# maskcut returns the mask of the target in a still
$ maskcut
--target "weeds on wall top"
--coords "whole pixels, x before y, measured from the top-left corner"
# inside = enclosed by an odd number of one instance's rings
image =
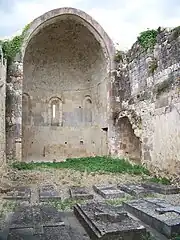
[[[141,32],[137,39],[138,39],[139,44],[146,50],[149,48],[151,48],[152,49],[155,45],[157,41],[157,36],[159,31],[157,30],[152,29],[150,30],[149,28],[148,30]]]
[[[29,29],[30,24],[27,24],[24,28],[21,34],[21,35],[16,36],[11,39],[4,40],[0,40],[0,44],[2,47],[3,52],[4,56],[8,61],[9,62],[11,62],[19,52],[20,52],[23,41],[23,40],[25,36],[26,31]]]

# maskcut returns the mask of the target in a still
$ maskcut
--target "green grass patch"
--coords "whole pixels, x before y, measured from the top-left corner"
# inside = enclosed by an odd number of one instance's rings
[[[149,179],[150,182],[163,184],[164,185],[170,185],[171,183],[172,182],[168,179],[164,177],[162,178],[153,177]]]
[[[150,174],[148,170],[144,167],[142,165],[132,164],[128,161],[123,159],[113,159],[109,157],[88,157],[86,158],[67,159],[65,162],[33,162],[29,163],[21,162],[14,162],[12,165],[13,168],[20,170],[35,170],[41,168],[45,168],[66,169],[70,169],[83,172],[85,171],[88,172],[94,172],[115,173],[126,173],[138,175],[144,174],[148,175]]]
[[[42,203],[42,205],[47,205],[47,203],[54,207],[59,211],[70,211],[74,208],[72,207],[79,203],[80,204],[82,204],[86,202],[83,200],[76,200],[70,199],[66,199],[64,200],[49,201],[45,203]]]
[[[135,198],[132,196],[127,196],[127,197],[115,199],[109,199],[105,200],[105,204],[106,203],[110,205],[115,206],[122,205],[123,202],[126,202],[130,200],[133,200]]]

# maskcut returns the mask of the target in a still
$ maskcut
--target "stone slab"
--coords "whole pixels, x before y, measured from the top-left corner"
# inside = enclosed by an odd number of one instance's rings
[[[118,188],[123,191],[133,196],[138,197],[142,197],[146,196],[151,193],[152,193],[152,191],[147,189],[146,189],[140,185],[136,184],[124,184],[122,185],[118,185]]]
[[[53,185],[45,185],[39,188],[39,198],[40,202],[48,201],[52,201],[61,200],[61,198],[60,194],[55,188]]]
[[[31,189],[27,187],[18,187],[13,189],[11,190],[13,191],[8,192],[4,198],[5,199],[14,200],[18,200],[29,201],[30,203],[31,193]]]
[[[93,194],[90,193],[89,190],[84,187],[78,187],[74,186],[69,189],[70,195],[71,198],[75,200],[88,200],[93,199],[94,195],[93,197]]]
[[[78,204],[74,206],[74,212],[80,222],[84,227],[89,235],[91,239],[115,240],[119,239],[130,240],[141,240],[146,233],[146,229],[137,221],[133,219],[125,212],[123,208],[116,208],[107,204],[103,203],[98,203],[93,202],[82,205]]]
[[[98,185],[100,186],[94,185],[93,187],[94,191],[100,195],[104,198],[107,199],[122,198],[125,196],[125,193],[122,191],[118,189],[113,185]]]
[[[138,199],[140,200],[135,200],[128,202],[124,202],[123,205],[125,209],[138,218],[146,224],[147,224],[158,231],[164,235],[168,237],[172,237],[175,234],[179,234],[180,232],[180,214],[176,212],[172,211],[173,212],[165,212],[164,214],[160,214],[158,211],[159,208],[163,208],[165,209],[174,207],[172,205],[161,199]]]
[[[28,229],[32,228],[34,232],[34,234],[43,234],[43,227],[53,227],[60,226],[64,225],[61,215],[57,210],[57,209],[51,206],[19,206],[19,208],[13,214],[9,224],[9,228],[12,229],[23,229],[28,228]]]
[[[147,189],[150,190],[151,190],[157,193],[162,194],[168,195],[169,194],[176,194],[180,193],[180,187],[173,186],[169,185],[165,185],[157,183],[145,182],[147,183],[142,183],[142,186]]]
[[[10,230],[8,237],[8,238],[2,240],[89,240],[89,238],[84,237],[83,234],[80,233],[75,230],[77,229],[74,229],[68,226],[58,226],[56,227],[44,227],[44,229],[43,234],[36,234],[35,236],[32,229],[16,229]]]

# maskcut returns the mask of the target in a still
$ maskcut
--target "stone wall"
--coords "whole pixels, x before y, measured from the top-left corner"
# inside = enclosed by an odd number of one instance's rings
[[[21,128],[22,110],[22,64],[18,57],[14,61],[9,64],[7,73],[6,94],[6,145],[7,161],[21,161],[21,142],[22,132]]]
[[[119,123],[125,116],[129,118],[133,132],[139,140],[141,147],[142,157],[141,161],[155,171],[160,172],[180,175],[180,70],[180,39],[174,31],[162,30],[157,37],[157,43],[153,50],[144,51],[137,41],[128,53],[123,56],[123,60],[117,65],[117,71],[114,72],[115,80],[113,86],[113,109],[114,135],[111,141],[111,145],[112,155],[117,156],[124,156],[121,143],[122,137],[118,129]],[[133,134],[129,130],[129,135]],[[129,145],[133,142],[129,140]]]
[[[46,26],[42,29],[30,40],[25,52],[23,66],[23,77],[22,126],[22,140],[23,160],[27,161],[32,160],[63,160],[69,157],[82,157],[100,155],[107,155],[108,150],[107,139],[107,132],[103,129],[108,127],[107,116],[107,84],[109,76],[107,70],[107,60],[100,44],[92,33],[81,23],[77,20],[71,19],[68,15],[67,19],[58,19],[53,23]]]
[[[5,120],[5,107],[6,89],[6,77],[7,67],[6,62],[3,57],[3,54],[0,46],[0,166],[2,166],[2,164],[5,160],[6,158],[5,143],[6,139]]]

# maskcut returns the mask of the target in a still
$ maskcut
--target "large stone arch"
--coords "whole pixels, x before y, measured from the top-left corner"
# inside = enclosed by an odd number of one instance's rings
[[[26,126],[26,122],[22,122],[23,130],[22,136],[23,140],[22,151],[25,160],[62,160],[68,157],[75,157],[100,155],[104,155],[108,152],[107,147],[107,135],[101,129],[109,128],[110,110],[110,93],[111,73],[114,68],[114,45],[108,36],[99,24],[87,14],[80,10],[72,8],[60,8],[48,12],[34,20],[30,25],[25,37],[22,47],[23,69],[23,92],[30,94],[32,101],[32,117],[31,126]],[[47,100],[52,96],[62,96],[63,102],[62,124],[58,126],[49,126],[48,121],[48,107]],[[88,125],[84,123],[82,103],[85,95],[92,95],[93,109],[93,123]],[[27,148],[28,143],[28,153],[23,151]],[[83,141],[83,146],[78,143]]]

